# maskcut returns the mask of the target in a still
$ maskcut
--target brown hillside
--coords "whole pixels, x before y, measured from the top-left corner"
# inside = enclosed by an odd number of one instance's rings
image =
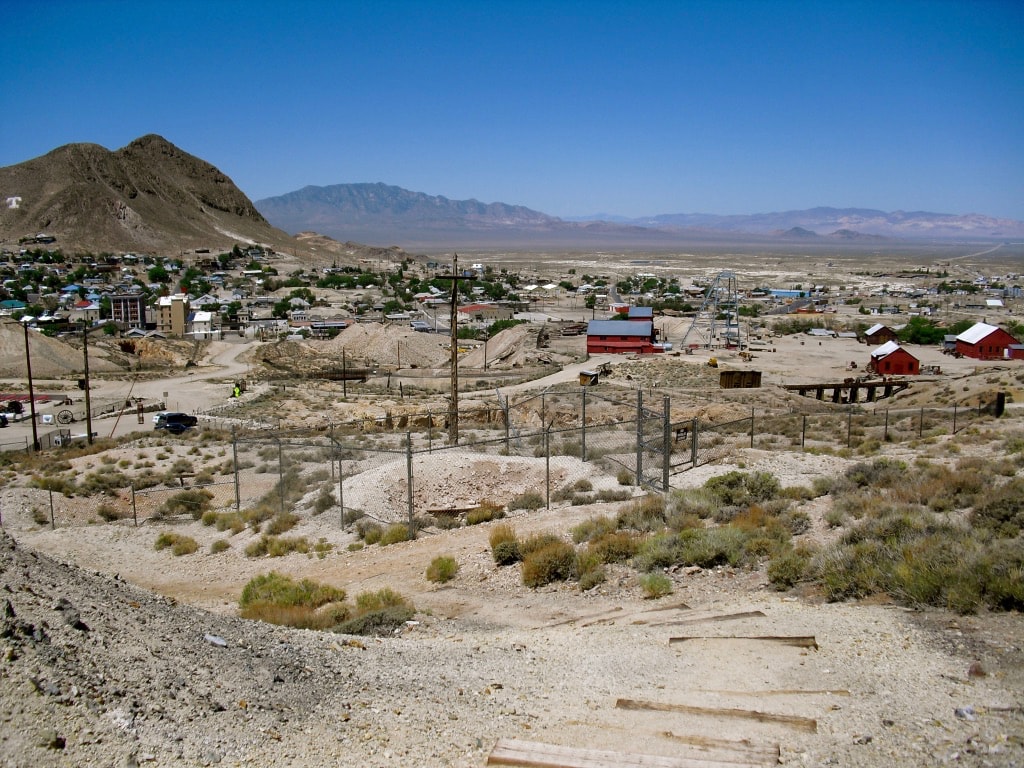
[[[0,198],[4,201],[15,197],[20,198],[16,208],[7,203],[0,207],[0,241],[7,247],[17,246],[19,238],[40,233],[56,236],[56,246],[66,251],[131,251],[149,253],[175,253],[197,247],[226,250],[236,243],[256,242],[290,253],[302,247],[287,234],[270,226],[231,179],[212,165],[185,152],[158,135],[147,135],[114,152],[94,144],[73,144],[60,147],[43,156],[16,165],[0,168]]]

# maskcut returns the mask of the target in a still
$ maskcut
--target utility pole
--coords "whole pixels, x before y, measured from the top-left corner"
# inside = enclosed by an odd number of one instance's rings
[[[90,381],[88,355],[88,322],[83,319],[83,347],[85,407],[86,411],[87,441],[89,445],[93,445],[93,436],[91,412],[90,385]]]
[[[40,445],[37,432],[36,413],[31,364],[29,337],[29,320],[22,319],[22,325],[24,332],[26,362],[32,427],[33,443],[33,451],[38,452],[40,449]]]
[[[472,277],[459,274],[457,253],[453,254],[452,275],[440,275],[435,279],[451,281],[450,320],[450,364],[451,368],[450,375],[449,426],[449,441],[453,444],[457,444],[459,435],[458,382],[458,349],[457,328],[458,280],[472,280]]]

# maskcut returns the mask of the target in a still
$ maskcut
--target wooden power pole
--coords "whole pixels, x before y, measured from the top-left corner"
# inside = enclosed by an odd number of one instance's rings
[[[448,425],[449,441],[453,444],[457,444],[459,436],[458,375],[458,341],[457,332],[458,280],[472,280],[472,277],[461,275],[458,268],[458,258],[456,252],[453,256],[452,274],[439,276],[435,279],[451,280],[450,335],[450,347],[451,351],[450,362],[450,398],[448,412]]]

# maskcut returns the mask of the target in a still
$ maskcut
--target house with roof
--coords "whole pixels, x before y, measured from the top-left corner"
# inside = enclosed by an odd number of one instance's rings
[[[979,322],[956,337],[955,352],[961,355],[981,360],[1011,359],[1011,347],[1020,343],[1017,339],[1001,328],[983,322]]]
[[[627,310],[627,319],[631,321],[642,321],[653,322],[653,307],[637,306],[629,306]]]
[[[867,367],[868,371],[884,376],[895,375],[920,375],[920,361],[904,348],[899,345],[896,341],[890,340],[872,351]]]
[[[214,313],[210,311],[205,311],[201,310],[192,312],[188,315],[187,326],[189,329],[187,333],[197,340],[214,339],[220,339],[220,331],[213,328],[214,322]]]
[[[587,328],[587,354],[620,353],[633,353],[644,354],[664,351],[663,347],[655,346],[653,321],[589,320]]]
[[[486,303],[476,303],[458,307],[458,313],[457,317],[459,322],[493,322],[499,320],[511,320],[514,313],[510,307]]]
[[[881,323],[876,323],[864,331],[864,342],[868,344],[876,344],[881,345],[887,342],[893,342],[897,341],[897,332],[893,329]]]

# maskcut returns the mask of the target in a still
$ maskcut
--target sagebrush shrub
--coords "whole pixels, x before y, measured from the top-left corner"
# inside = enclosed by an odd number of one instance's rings
[[[521,567],[522,582],[527,587],[538,587],[557,581],[564,581],[572,578],[575,561],[575,551],[571,544],[556,538],[523,555]]]

